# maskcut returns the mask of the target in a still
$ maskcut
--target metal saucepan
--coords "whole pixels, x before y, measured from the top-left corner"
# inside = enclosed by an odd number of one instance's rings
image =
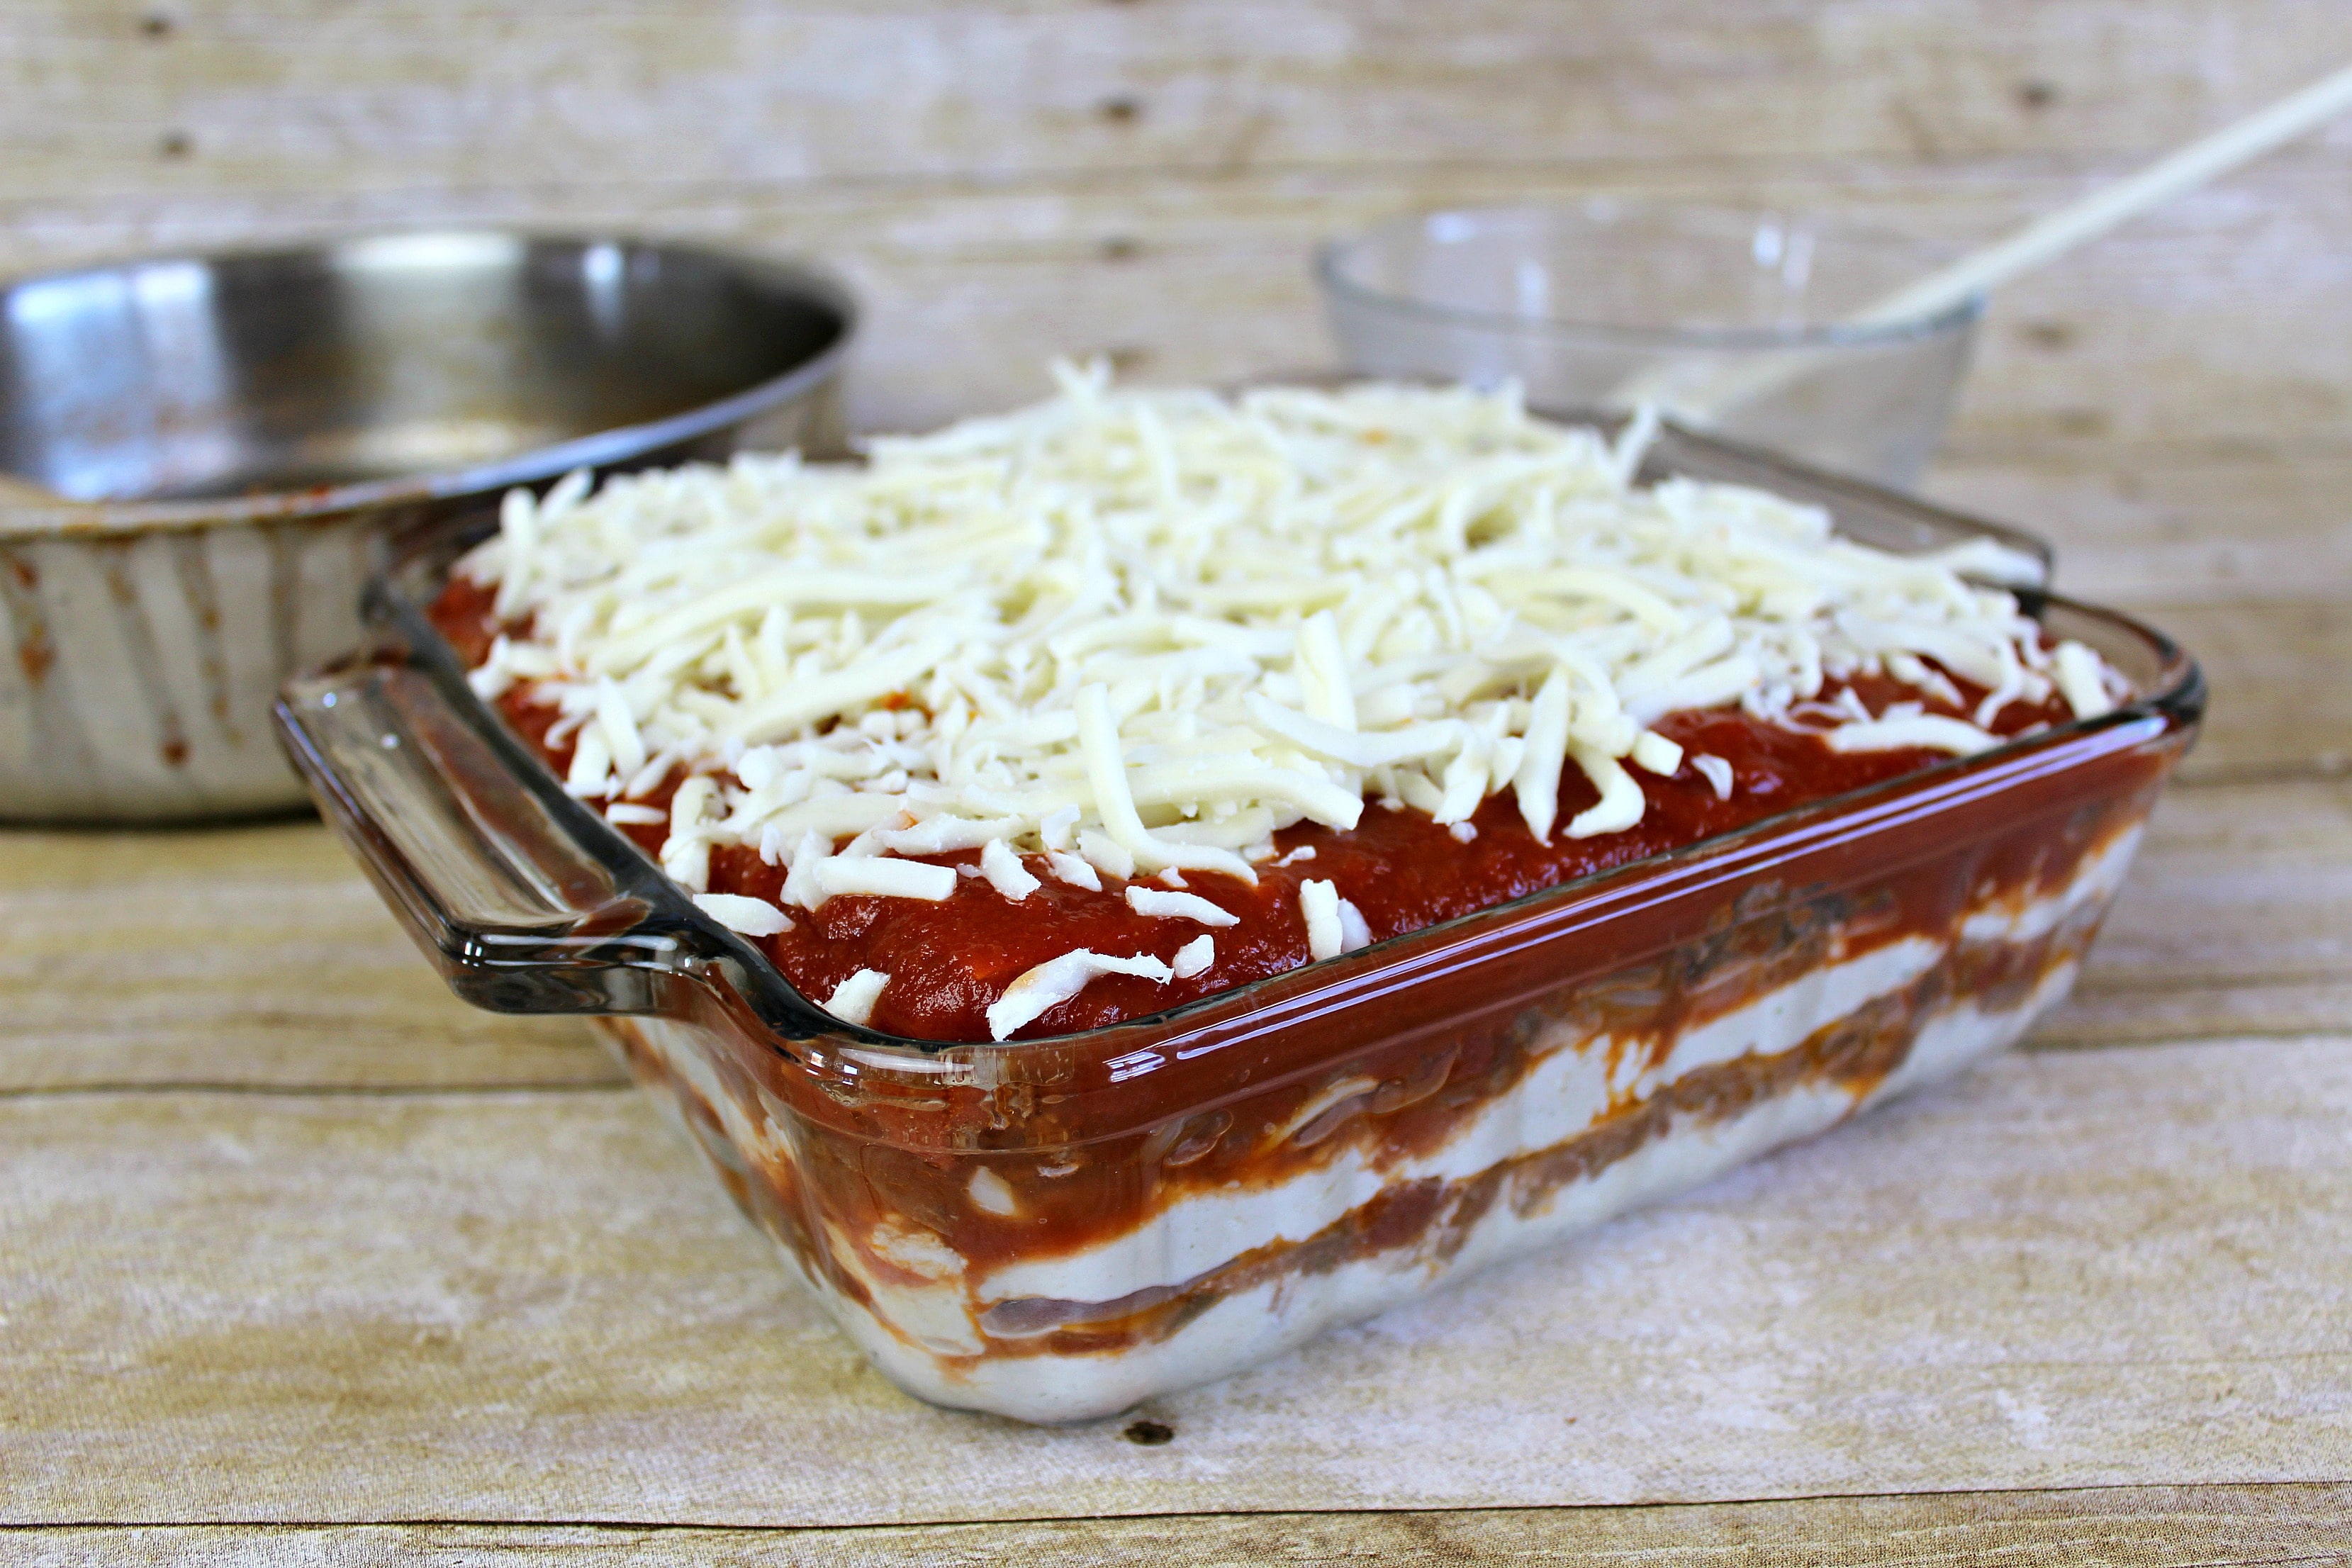
[[[856,321],[843,286],[807,267],[674,244],[432,231],[264,253],[142,260],[30,279],[0,289],[0,616],[10,656],[0,661],[0,819],[67,821],[187,820],[290,807],[306,799],[271,736],[268,710],[282,679],[359,643],[358,594],[383,539],[517,485],[542,485],[577,468],[618,468],[790,447],[823,453],[840,443],[837,377]]]

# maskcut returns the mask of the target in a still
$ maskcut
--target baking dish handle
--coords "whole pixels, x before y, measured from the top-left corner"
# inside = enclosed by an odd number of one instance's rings
[[[408,664],[380,659],[350,663],[289,682],[274,710],[281,742],[321,810],[451,987],[465,1000],[490,1010],[517,1013],[677,1014],[708,964],[690,923],[659,908],[660,896],[565,820],[564,804],[544,801],[521,785],[495,746],[449,699],[435,674]]]

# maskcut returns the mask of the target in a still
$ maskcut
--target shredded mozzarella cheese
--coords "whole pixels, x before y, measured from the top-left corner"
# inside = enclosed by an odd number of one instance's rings
[[[1301,883],[1299,897],[1301,910],[1307,924],[1310,956],[1320,961],[1369,944],[1371,939],[1368,923],[1359,909],[1351,901],[1339,896],[1334,882],[1311,879]]]
[[[2115,702],[2108,691],[2104,668],[2096,654],[2084,644],[2072,640],[2061,642],[2053,651],[2054,679],[2075,715],[2082,719],[2096,718],[2113,710]]]
[[[1100,891],[1102,888],[1100,877],[1092,865],[1080,857],[1057,850],[1047,851],[1048,864],[1058,880],[1093,891]]]
[[[696,894],[693,901],[708,914],[730,930],[752,937],[772,936],[791,928],[793,921],[780,908],[759,900],[733,894]]]
[[[1125,890],[1125,901],[1137,914],[1155,918],[1183,918],[1213,927],[1228,927],[1239,924],[1240,917],[1198,895],[1182,892],[1163,892],[1132,883]]]
[[[888,973],[870,969],[861,969],[840,984],[824,1005],[829,1013],[855,1026],[865,1026],[870,1020],[874,1007],[890,979]]]
[[[1343,952],[1355,950],[1369,945],[1372,940],[1368,922],[1358,907],[1351,900],[1342,898],[1338,900],[1338,912],[1340,927],[1341,948]]]
[[[1962,721],[1914,711],[1843,725],[1824,736],[1832,749],[1844,753],[1916,747],[1947,751],[1958,754],[1969,754],[1999,744],[1999,738]]]
[[[1043,883],[1023,865],[1019,857],[1003,838],[991,838],[983,849],[980,868],[982,876],[999,892],[1013,902],[1023,901]]]
[[[661,862],[688,889],[706,888],[713,846],[748,846],[787,871],[785,902],[810,909],[840,893],[946,899],[956,873],[907,858],[982,847],[981,876],[1016,901],[1036,887],[1023,853],[1069,884],[1210,870],[1253,881],[1276,831],[1304,821],[1350,828],[1373,795],[1465,829],[1482,800],[1508,787],[1537,837],[1613,834],[1641,820],[1644,795],[1626,765],[1670,774],[1684,758],[1649,725],[1675,710],[1734,703],[1777,722],[1835,679],[1883,672],[1932,697],[1953,689],[1937,665],[1991,690],[1976,721],[1848,713],[1831,744],[1978,747],[2001,704],[2062,691],[2080,713],[2109,701],[2109,677],[2088,648],[2049,654],[2013,596],[1963,577],[2016,577],[2018,563],[1990,544],[1906,558],[1835,537],[1825,511],[1752,489],[1680,479],[1633,483],[1652,426],[1637,421],[1618,441],[1530,417],[1513,393],[1371,384],[1341,391],[1115,391],[1103,370],[1058,367],[1059,396],[1013,415],[873,443],[863,466],[758,456],[507,497],[500,532],[461,563],[509,623],[472,679],[488,695],[527,681],[575,745],[565,788],[634,823],[644,797],[682,769]],[[1561,824],[1559,783],[1570,766],[1591,780],[1600,802]]]
[[[1733,768],[1727,760],[1710,754],[1693,754],[1689,760],[1693,767],[1707,783],[1719,800],[1728,801],[1732,794],[1735,779]]]
[[[845,894],[864,894],[940,901],[952,895],[957,879],[954,868],[906,859],[842,855],[825,858],[814,868],[819,901],[825,897]]]
[[[1058,1005],[1075,997],[1091,979],[1103,974],[1130,974],[1164,984],[1173,977],[1172,966],[1145,953],[1119,959],[1080,948],[1035,966],[1018,976],[997,1002],[990,1005],[985,1016],[993,1039],[1002,1040]]]

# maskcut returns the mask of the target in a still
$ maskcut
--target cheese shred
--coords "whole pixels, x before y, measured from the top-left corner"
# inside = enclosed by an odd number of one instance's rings
[[[1831,745],[1980,748],[2000,704],[2062,695],[2086,715],[2122,689],[2087,647],[2048,649],[2013,596],[1982,581],[2017,578],[2021,563],[1989,543],[1905,557],[1837,537],[1822,510],[1734,485],[1633,479],[1653,426],[1638,421],[1617,440],[1530,416],[1514,392],[1370,384],[1339,391],[1116,390],[1102,367],[1058,366],[1059,395],[1014,414],[872,443],[862,465],[761,456],[509,495],[499,532],[460,564],[495,595],[505,628],[472,679],[488,696],[525,686],[575,743],[564,787],[624,822],[676,775],[663,866],[699,891],[715,847],[747,846],[786,871],[784,904],[810,910],[840,894],[944,900],[957,874],[914,858],[981,848],[980,875],[1014,902],[1043,885],[1211,871],[1253,882],[1281,829],[1307,821],[1348,829],[1374,795],[1463,828],[1483,800],[1507,788],[1537,838],[1622,832],[1644,812],[1633,769],[1728,780],[1651,730],[1669,711],[1733,703],[1778,723],[1834,680],[1877,673],[1939,699],[1956,674],[1991,691],[1971,723],[1909,710],[1843,714]],[[1100,973],[1166,973],[1164,963],[1076,952],[1028,974],[990,1014],[999,1038]],[[1318,953],[1359,944],[1336,896],[1307,910]],[[1129,895],[1138,911],[1214,922],[1208,901],[1180,892]],[[713,900],[714,916],[756,935],[789,916]],[[1561,821],[1560,782],[1573,768],[1599,800]]]

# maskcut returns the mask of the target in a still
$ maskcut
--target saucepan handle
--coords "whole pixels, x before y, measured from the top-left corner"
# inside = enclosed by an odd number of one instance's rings
[[[274,710],[281,742],[322,812],[452,988],[469,1003],[501,1013],[672,1014],[701,968],[690,924],[666,911],[623,857],[582,831],[582,815],[533,792],[431,671],[399,661],[361,659],[289,682]]]

